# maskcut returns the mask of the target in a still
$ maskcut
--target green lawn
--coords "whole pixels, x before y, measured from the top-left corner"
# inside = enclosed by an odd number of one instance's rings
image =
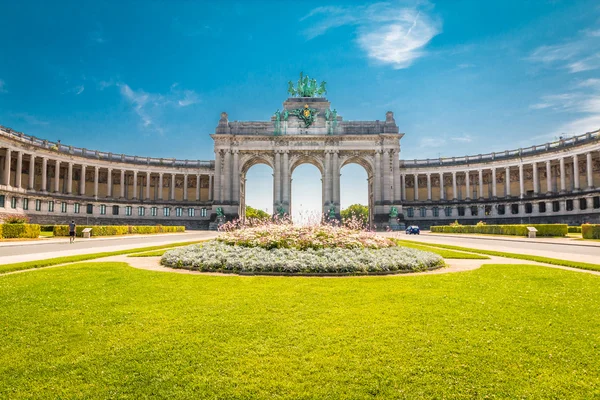
[[[479,249],[451,245],[432,243],[428,243],[427,245],[432,248],[470,252],[484,255],[488,255],[501,257],[532,261],[549,264],[581,269],[596,271],[600,271],[600,264],[587,263],[539,256],[517,253],[513,253],[496,251]]]
[[[439,275],[352,278],[293,278],[186,275],[137,270],[120,263],[84,263],[0,277],[0,398],[195,398],[259,399],[296,398],[309,399],[554,398],[587,399],[600,397],[600,295],[600,276],[528,265],[488,265],[474,271]]]
[[[491,259],[487,256],[473,253],[444,249],[431,246],[421,243],[417,243],[413,241],[407,240],[393,239],[398,244],[402,246],[435,253],[441,256],[446,259]]]

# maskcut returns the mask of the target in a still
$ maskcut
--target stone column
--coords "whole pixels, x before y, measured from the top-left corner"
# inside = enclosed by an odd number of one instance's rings
[[[291,199],[290,186],[291,181],[290,180],[289,152],[286,149],[283,153],[281,176],[283,180],[282,185],[282,201],[288,205],[287,211],[290,211],[289,207]]]
[[[3,184],[7,186],[11,186],[10,183],[10,178],[11,158],[11,149],[7,148],[6,151],[4,170]]]
[[[187,201],[188,199],[188,174],[184,174],[184,178],[183,195],[183,201]]]
[[[505,197],[509,197],[511,196],[511,192],[510,185],[511,187],[510,177],[510,167],[508,166],[509,167],[505,167]]]
[[[466,195],[465,199],[470,199],[471,194],[470,185],[470,171],[467,170],[465,173],[466,191]]]
[[[395,150],[392,154],[393,158],[392,163],[393,174],[394,198],[394,203],[400,202],[402,198],[401,189],[401,178],[399,168],[399,155]]]
[[[390,189],[391,185],[390,178],[391,178],[390,173],[390,155],[388,150],[384,150],[382,160],[383,190],[383,201],[390,201]]]
[[[138,190],[137,179],[137,175],[138,171],[134,169],[133,174],[133,190],[132,199],[135,200],[138,198]]]
[[[440,172],[439,174],[440,186],[439,184],[440,196],[440,200],[445,200],[444,181],[444,177],[442,172]]]
[[[593,167],[592,158],[592,152],[588,152],[586,155],[586,159],[587,179],[587,186],[588,190],[590,190],[594,188],[593,176],[593,172],[592,165]]]
[[[223,196],[222,200],[227,202],[231,201],[231,186],[232,176],[231,172],[232,168],[231,167],[232,162],[231,161],[231,150],[225,150],[224,165],[224,171],[222,184],[223,188]]]
[[[578,156],[576,153],[573,157],[573,189],[574,191],[578,191],[580,190],[580,186]]]
[[[274,214],[277,207],[281,201],[281,154],[279,150],[275,150],[275,162],[273,174],[274,176],[274,183],[273,187],[274,193],[273,197],[274,205]]]
[[[480,169],[478,171],[478,189],[479,199],[483,199],[483,171],[484,170]]]
[[[159,200],[163,200],[163,177],[164,173],[162,172],[159,173],[158,192],[158,198]]]
[[[377,202],[381,201],[381,192],[382,194],[381,187],[381,173],[382,175],[381,166],[381,150],[375,150],[375,154],[374,177],[375,178],[374,183],[374,191],[373,202]]]
[[[239,161],[239,150],[233,150],[233,165],[231,177],[233,185],[232,190],[231,200],[239,204],[240,198],[240,184]]]
[[[534,196],[537,196],[539,193],[539,183],[538,172],[537,163],[535,162],[532,163],[533,175],[533,188]]]
[[[329,204],[332,199],[332,195],[331,172],[331,153],[328,149],[325,154],[325,172],[324,176],[325,182],[325,204]]]
[[[221,200],[221,156],[220,151],[215,151],[215,161],[214,184],[214,201],[218,204]]]
[[[566,180],[565,165],[565,161],[564,157],[559,158],[560,170],[560,192],[565,194],[566,190]]]
[[[54,188],[54,192],[57,193],[60,191],[59,183],[60,177],[60,162],[59,160],[55,160],[55,169]]]
[[[146,183],[145,192],[145,199],[148,200],[150,199],[151,180],[151,172],[147,171],[146,174],[146,180],[145,185]]]
[[[35,172],[35,158],[34,154],[30,154],[29,167],[28,186],[28,190],[34,190],[35,188],[34,184]]]
[[[71,162],[68,163],[67,178],[67,194],[72,195],[73,190],[72,186],[73,180],[73,163]]]
[[[431,181],[431,174],[429,173],[426,174],[427,180],[427,200],[430,201],[432,200]]]
[[[334,150],[332,153],[332,172],[333,194],[332,199],[334,204],[340,204],[340,179],[339,162],[338,151]]]
[[[418,174],[414,174],[414,196],[413,196],[415,201],[417,201],[419,198],[418,181]]]
[[[402,201],[406,201],[406,176],[405,174],[401,174],[401,183],[402,187],[401,192],[401,199]]]
[[[80,186],[80,195],[85,196],[85,183],[86,165],[82,163],[81,167]]]
[[[94,168],[94,196],[97,200],[98,195],[99,179],[99,168],[100,167],[96,166]]]
[[[200,174],[196,174],[196,200],[197,202],[201,201],[201,176]],[[210,181],[210,175],[209,177],[209,183]],[[209,190],[210,192],[210,189]]]
[[[120,172],[120,198],[125,198],[125,170],[121,169]]]
[[[171,178],[170,193],[169,200],[175,200],[175,179],[176,175],[175,173],[171,173]]]
[[[22,164],[23,154],[21,151],[17,151],[17,162],[15,174],[15,187],[21,189],[22,183]]]
[[[208,175],[209,186],[208,189],[208,200],[211,201],[213,200],[213,182],[214,176]]]
[[[547,195],[550,195],[552,192],[552,186],[551,167],[551,161],[547,160],[549,161],[546,161],[546,181],[547,191]]]
[[[107,197],[110,198],[112,197],[113,188],[112,181],[112,168],[108,168],[107,171]]]
[[[497,198],[497,184],[496,179],[497,181],[496,172],[496,168],[494,167],[492,167],[492,196],[494,199]]]
[[[46,157],[42,157],[42,192],[47,192],[47,159]]]
[[[456,171],[453,171],[452,174],[453,193],[453,200],[457,200],[457,186]]]
[[[525,193],[524,192],[524,179],[523,168],[523,164],[519,164],[519,183],[520,197],[521,199],[524,198]]]

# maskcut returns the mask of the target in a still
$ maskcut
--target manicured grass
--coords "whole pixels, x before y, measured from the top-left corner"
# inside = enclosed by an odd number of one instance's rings
[[[158,250],[147,252],[130,254],[126,257],[158,257],[163,255],[168,249],[163,249],[165,250]]]
[[[202,241],[197,241],[174,243],[166,245],[154,246],[125,250],[109,252],[105,252],[88,254],[53,258],[49,259],[24,262],[0,265],[0,275],[7,272],[38,268],[68,263],[91,260],[105,257],[128,254],[177,247],[204,242]]]
[[[596,264],[572,261],[552,258],[524,254],[503,252],[487,250],[469,248],[451,245],[428,243],[429,246],[438,248],[462,251],[466,251],[481,254],[516,259],[533,261],[555,265],[565,266],[574,268],[597,271],[600,271],[600,264]]]
[[[600,315],[599,276],[528,265],[488,265],[474,271],[436,275],[353,278],[289,278],[183,275],[137,270],[120,263],[87,263],[0,277],[0,398],[195,398],[259,399],[288,398],[317,399],[399,399],[550,398],[588,399],[600,397]]]
[[[54,237],[53,232],[41,231],[40,233],[40,237]]]
[[[446,259],[489,259],[489,257],[483,255],[471,253],[455,251],[453,250],[442,249],[419,243],[412,241],[406,240],[392,239],[401,246],[412,248],[419,250],[431,252],[435,253],[441,256]]]

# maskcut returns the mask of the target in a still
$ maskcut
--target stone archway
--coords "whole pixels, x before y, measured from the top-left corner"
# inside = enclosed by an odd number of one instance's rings
[[[399,161],[401,135],[391,112],[387,112],[384,121],[344,121],[326,99],[318,97],[290,97],[283,104],[283,111],[278,111],[267,121],[239,121],[229,122],[227,113],[223,113],[214,134],[215,152],[214,209],[220,207],[228,219],[244,216],[246,187],[245,174],[253,163],[263,163],[273,167],[273,208],[275,212],[291,213],[291,173],[299,164],[308,163],[316,166],[322,174],[322,210],[327,213],[331,210],[339,219],[340,205],[340,171],[342,166],[348,163],[357,163],[365,168],[369,177],[369,206],[371,221],[382,226],[388,223],[390,210],[394,207],[401,211]]]
[[[354,154],[350,154],[342,160],[340,167],[339,174],[341,177],[341,168],[350,164],[357,164],[364,168],[367,174],[367,188],[368,192],[367,199],[367,205],[369,214],[368,219],[368,225],[372,228],[374,221],[374,214],[375,206],[373,185],[374,187],[374,169],[373,165],[374,161],[373,158],[368,155],[361,155],[356,152]],[[341,202],[341,193],[340,195],[340,204]]]
[[[240,219],[245,220],[246,202],[246,176],[249,170],[254,166],[260,164],[266,165],[274,169],[273,160],[266,154],[257,155],[247,154],[243,156],[242,155],[241,166],[239,173],[239,194],[238,196],[239,200],[238,215]]]

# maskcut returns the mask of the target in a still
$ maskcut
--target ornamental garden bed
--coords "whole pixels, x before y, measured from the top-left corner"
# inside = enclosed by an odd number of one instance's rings
[[[243,275],[337,276],[351,275],[383,275],[431,270],[444,266],[443,258],[434,253],[398,246],[392,240],[377,236],[373,233],[340,227],[326,226],[299,227],[288,224],[268,224],[264,226],[238,229],[222,233],[216,240],[168,251],[161,257],[161,265],[173,268],[181,268],[205,272],[233,273]]]

